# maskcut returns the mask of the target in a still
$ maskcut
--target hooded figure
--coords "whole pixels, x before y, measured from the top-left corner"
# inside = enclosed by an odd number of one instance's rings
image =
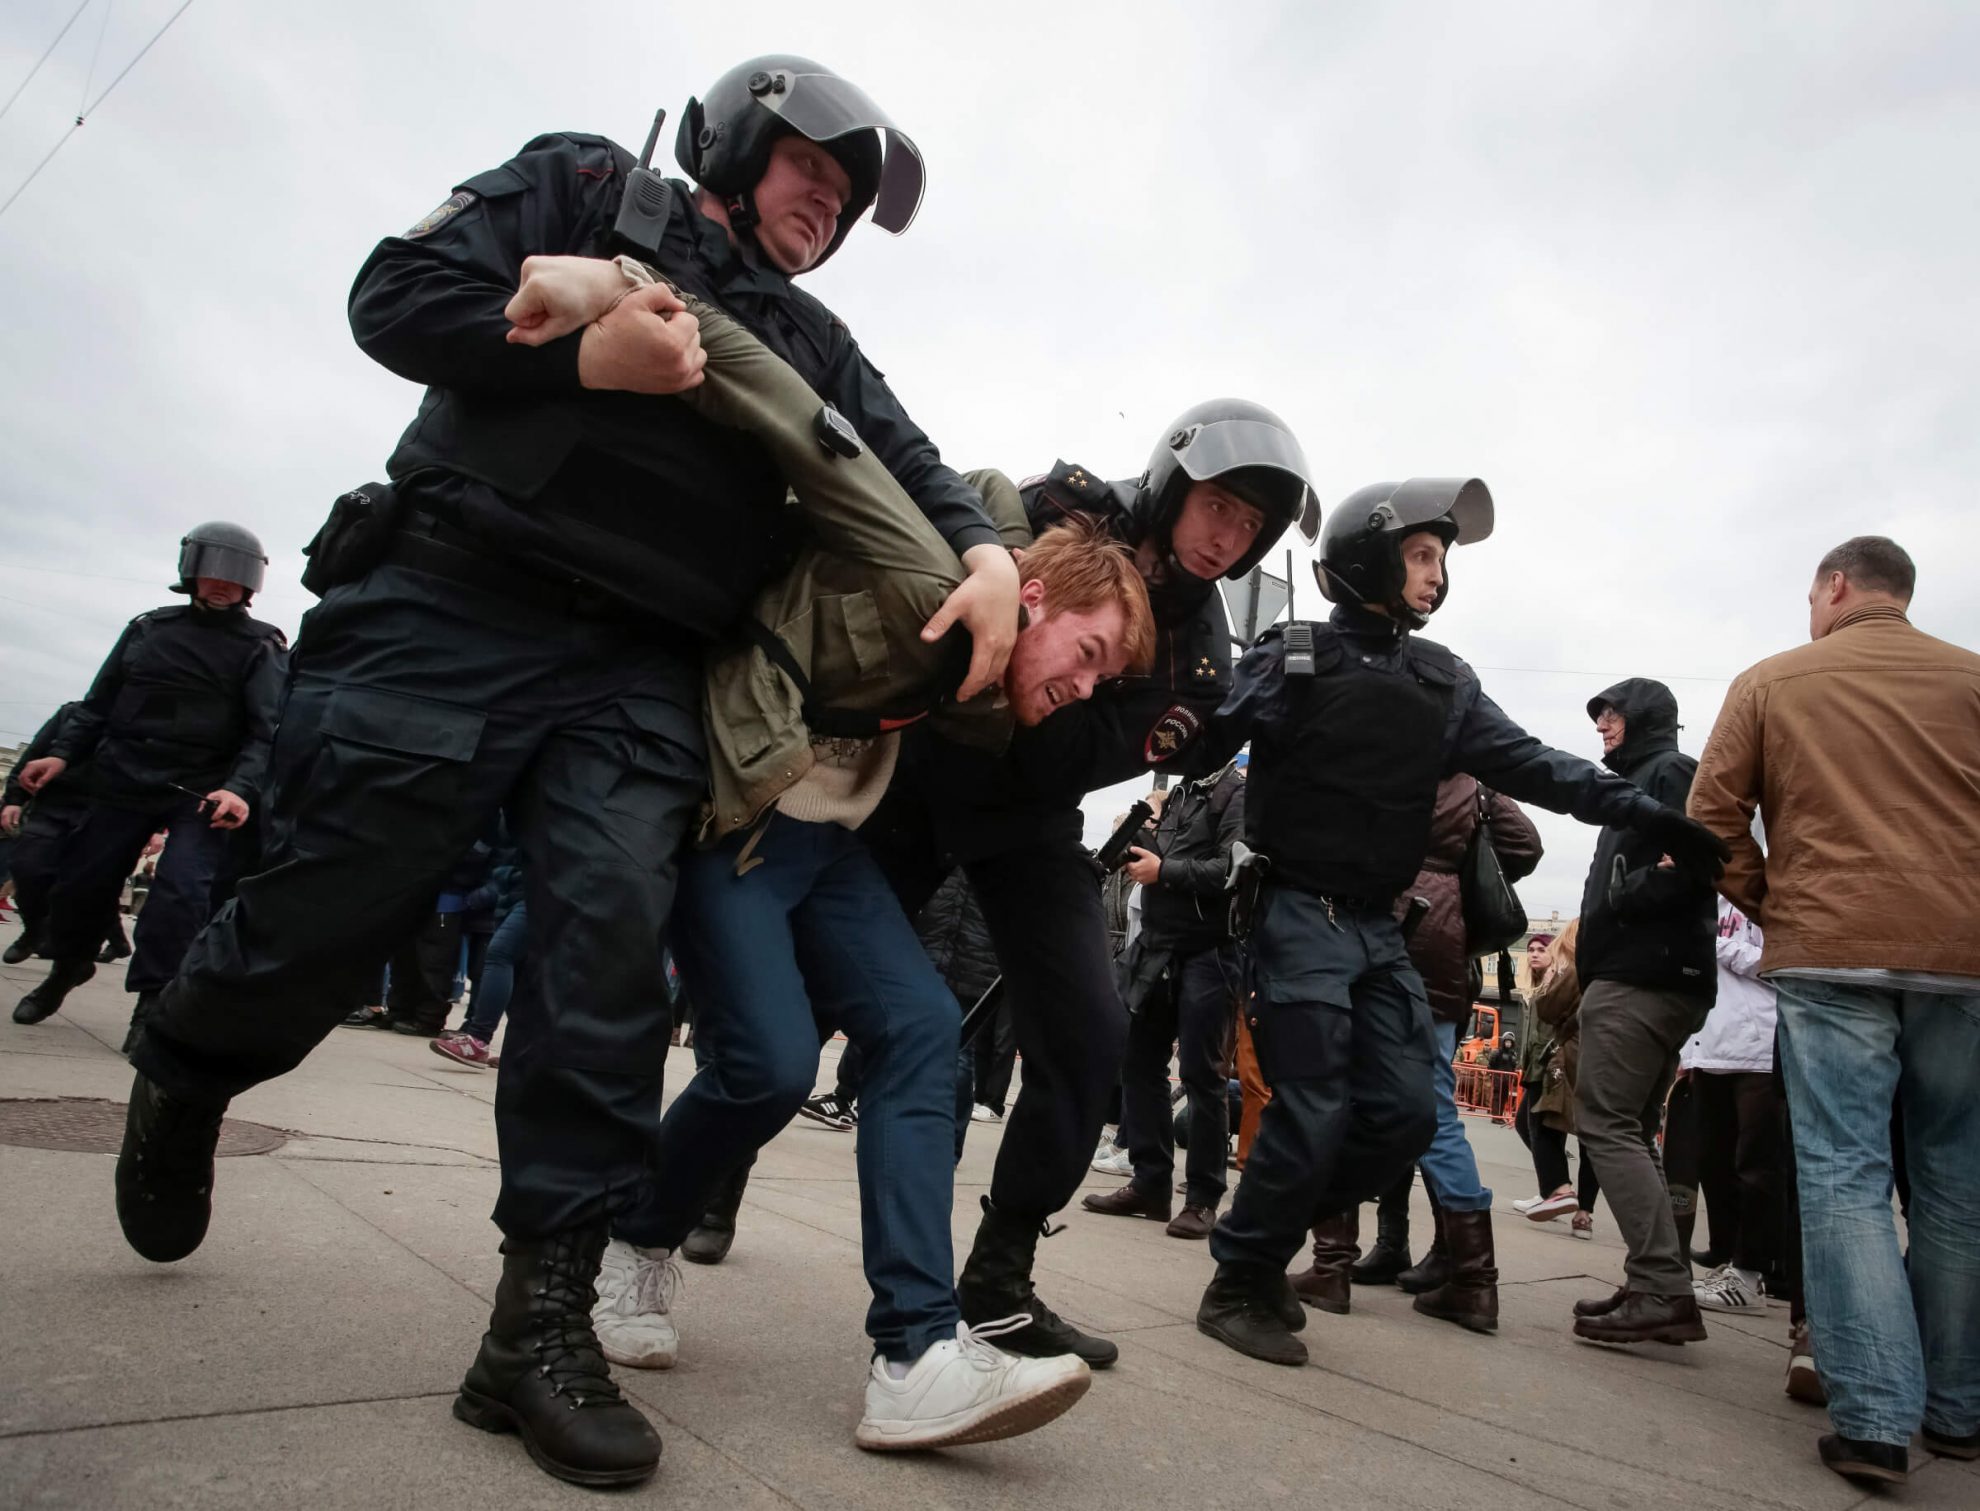
[[[1701,996],[1707,1009],[1716,992],[1715,897],[1712,887],[1677,869],[1659,866],[1663,856],[1654,842],[1631,830],[1609,825],[1601,830],[1581,906],[1581,933],[1575,957],[1582,990],[1598,979]],[[1683,809],[1698,762],[1677,749],[1678,706],[1666,685],[1647,678],[1624,679],[1588,701],[1591,720],[1611,709],[1625,721],[1622,739],[1602,756],[1603,764],[1660,802]]]

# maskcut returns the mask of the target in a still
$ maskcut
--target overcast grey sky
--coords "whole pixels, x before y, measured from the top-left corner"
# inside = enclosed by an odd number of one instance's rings
[[[1622,675],[1658,675],[1675,689],[1696,752],[1733,673],[1805,637],[1804,593],[1821,552],[1855,532],[1892,533],[1920,560],[1920,627],[1980,645],[1980,578],[1967,480],[1975,475],[1980,11],[1908,4],[1205,5],[1060,3],[561,7],[493,0],[348,0],[316,7],[197,0],[0,222],[0,738],[20,738],[86,683],[126,617],[163,601],[179,535],[201,518],[235,518],[262,533],[275,563],[262,609],[292,632],[305,607],[298,552],[338,491],[377,475],[418,394],[355,350],[343,316],[348,284],[368,250],[545,129],[596,130],[638,147],[656,105],[671,111],[741,57],[778,49],[810,54],[859,80],[923,146],[931,176],[921,218],[899,241],[865,227],[809,286],[842,314],[951,461],[1029,474],[1062,456],[1114,477],[1137,473],[1169,416],[1204,396],[1236,392],[1274,407],[1299,431],[1328,505],[1379,477],[1469,472],[1498,497],[1498,533],[1454,556],[1454,594],[1431,632],[1480,668],[1488,691],[1544,739],[1593,754],[1585,698]],[[100,87],[177,8],[178,0],[98,0],[0,123],[0,199],[15,187]],[[1522,891],[1533,910],[1574,912],[1593,835],[1541,814],[1549,858]],[[77,0],[12,0],[0,13],[0,100],[58,32]],[[1300,608],[1318,604],[1302,558]]]

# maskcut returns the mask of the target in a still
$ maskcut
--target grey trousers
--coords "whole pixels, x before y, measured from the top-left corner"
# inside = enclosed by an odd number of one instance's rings
[[[1674,1079],[1680,1046],[1698,1028],[1712,1001],[1695,995],[1599,980],[1586,987],[1579,1009],[1581,1049],[1577,1094],[1577,1131],[1629,1250],[1625,1277],[1630,1290],[1655,1295],[1690,1295],[1691,1275],[1681,1249],[1656,1142],[1664,1100]]]

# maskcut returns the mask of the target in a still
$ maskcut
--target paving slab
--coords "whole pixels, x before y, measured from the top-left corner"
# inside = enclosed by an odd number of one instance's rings
[[[1486,1338],[1419,1316],[1393,1287],[1357,1292],[1350,1317],[1309,1316],[1310,1366],[1281,1370],[1234,1355],[1196,1332],[1193,1313],[1211,1268],[1205,1245],[1168,1239],[1159,1225],[1068,1211],[1065,1231],[1039,1245],[1040,1293],[1072,1319],[1121,1339],[1122,1359],[1067,1418],[1021,1441],[940,1455],[874,1457],[851,1446],[867,1361],[855,1135],[797,1122],[762,1153],[728,1262],[685,1271],[677,1306],[684,1351],[674,1371],[618,1373],[667,1441],[661,1473],[626,1502],[836,1508],[1367,1506],[1855,1507],[1867,1497],[1820,1468],[1812,1447],[1827,1418],[1784,1396],[1785,1310],[1710,1319],[1706,1345],[1616,1351],[1573,1341],[1570,1303],[1619,1283],[1623,1251],[1605,1206],[1592,1243],[1510,1211],[1533,1184],[1529,1160],[1509,1129],[1467,1126],[1496,1199],[1503,1326]],[[448,1065],[416,1038],[339,1029],[299,1071],[237,1100],[234,1115],[291,1131],[277,1152],[221,1161],[210,1239],[181,1265],[154,1267],[128,1253],[114,1224],[110,1156],[0,1147],[0,1339],[0,1507],[560,1507],[599,1502],[534,1470],[515,1440],[484,1437],[453,1420],[448,1408],[498,1279],[493,1075]],[[117,1054],[130,1002],[109,970],[43,1026],[0,1025],[0,1097],[125,1097],[131,1074]],[[1980,1507],[1980,1467],[1920,1455],[1898,1505]],[[959,1252],[970,1242],[1004,1129],[971,1126],[952,1223]],[[41,975],[23,966],[0,971],[1,1006]],[[1431,1229],[1420,1190],[1411,1209],[1419,1253]],[[676,1052],[670,1094],[691,1074],[691,1056]],[[831,1085],[838,1044],[823,1052],[818,1085]],[[1092,1173],[1082,1189],[1106,1191],[1120,1182]]]

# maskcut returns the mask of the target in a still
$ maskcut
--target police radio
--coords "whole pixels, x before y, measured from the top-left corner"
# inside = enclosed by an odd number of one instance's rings
[[[670,216],[674,188],[662,174],[653,170],[651,164],[666,115],[665,108],[657,111],[639,163],[628,173],[625,189],[613,228],[614,240],[626,251],[651,265],[659,262],[663,235]]]

